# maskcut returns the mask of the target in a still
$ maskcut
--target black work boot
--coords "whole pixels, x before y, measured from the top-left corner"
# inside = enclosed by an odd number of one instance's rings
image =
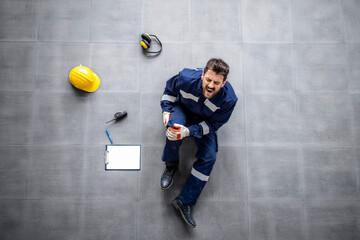
[[[161,189],[166,189],[170,188],[173,182],[173,177],[178,167],[178,166],[177,162],[173,163],[166,163],[166,167],[161,177]]]
[[[177,196],[172,202],[175,208],[178,209],[182,217],[185,222],[185,223],[194,228],[196,227],[196,223],[192,217],[191,214],[191,207],[188,205],[183,204],[179,199]]]

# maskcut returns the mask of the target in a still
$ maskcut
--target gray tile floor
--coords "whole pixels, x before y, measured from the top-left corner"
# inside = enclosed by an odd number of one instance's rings
[[[216,0],[205,1],[117,0],[0,0],[0,239],[272,239],[327,239],[360,239],[360,0],[234,0],[230,1]],[[214,171],[194,210],[194,216],[198,224],[196,229],[186,228],[170,203],[180,190],[189,173],[196,149],[192,139],[185,140],[181,153],[181,164],[173,189],[164,192],[158,187],[163,165],[160,159],[165,138],[159,102],[166,80],[185,67],[202,67],[210,57],[222,57],[231,67],[230,80],[240,99],[231,120],[219,132],[220,149]],[[105,172],[103,162],[104,145],[109,143],[104,131],[108,128],[116,144],[142,144],[142,168],[140,172]],[[95,93],[87,94],[73,88],[68,79],[69,70],[80,64],[91,67],[101,78],[101,86]],[[163,42],[163,52],[156,58],[145,57],[139,44],[140,34],[145,31],[157,35]],[[128,110],[128,117],[119,123],[104,124],[119,110]]]

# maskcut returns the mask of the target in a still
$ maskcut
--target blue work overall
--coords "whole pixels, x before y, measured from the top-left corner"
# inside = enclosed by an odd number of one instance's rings
[[[202,85],[202,69],[185,69],[177,75],[168,80],[161,101],[161,105],[163,112],[170,112],[170,118],[167,127],[172,126],[176,123],[188,127],[189,131],[189,136],[194,137],[198,149],[196,155],[197,160],[194,164],[189,177],[182,191],[178,198],[185,204],[190,206],[195,205],[202,190],[208,180],[216,159],[216,153],[218,149],[217,138],[217,130],[228,121],[238,100],[230,83],[226,82],[216,95],[210,99],[206,99],[203,94]],[[179,149],[182,143],[182,140],[171,141],[167,139],[163,153],[162,161],[169,163],[173,163],[179,160]]]

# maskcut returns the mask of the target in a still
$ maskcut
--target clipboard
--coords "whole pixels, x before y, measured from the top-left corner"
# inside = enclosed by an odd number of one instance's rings
[[[112,144],[110,145],[106,145],[104,157],[105,170],[117,171],[115,170],[127,170],[140,171],[141,165],[141,145],[124,145]]]

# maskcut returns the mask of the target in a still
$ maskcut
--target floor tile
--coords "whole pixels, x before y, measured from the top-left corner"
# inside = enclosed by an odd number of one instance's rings
[[[225,1],[217,0],[209,2],[198,1],[191,1],[191,41],[198,43],[228,42],[237,43],[242,42],[241,33],[241,1]]]
[[[359,14],[358,14],[360,10],[360,5],[359,1],[355,0],[343,0],[341,1],[342,7],[342,12],[344,24],[345,40],[348,43],[360,43],[360,28],[359,24],[360,20]]]
[[[348,80],[346,72],[345,46],[342,44],[295,44],[294,48],[295,54],[296,83],[298,92],[305,93],[343,93],[348,91]]]
[[[279,1],[269,0],[260,0],[252,1],[244,0],[243,3],[243,26],[244,41],[245,43],[264,42],[292,42],[292,21],[291,2],[284,0]]]
[[[293,20],[293,28],[294,42],[338,43],[344,42],[344,37],[341,19],[341,1],[337,0],[322,0],[318,1],[304,0],[292,0]]]
[[[139,37],[140,28],[141,12],[141,0],[129,1],[124,0],[118,1],[113,0],[104,2],[100,0],[96,0],[91,2],[91,7],[92,5],[90,24],[91,22],[90,40],[93,42],[133,42],[138,41]]]
[[[252,95],[246,95],[245,105],[246,109],[245,113],[246,115],[246,133],[247,143],[252,144],[280,144],[283,146],[297,144],[297,127],[296,102],[295,95],[291,94],[263,95],[257,94]]]
[[[296,148],[248,148],[247,151],[248,173],[248,183],[249,199],[294,199],[300,200],[302,196],[302,190],[299,161],[299,155]]]
[[[36,95],[34,115],[34,123],[32,128],[33,136],[33,144],[79,144],[84,143],[85,137],[86,106],[89,99],[84,95],[82,96],[69,93],[42,93]]]
[[[244,49],[244,76],[245,92],[249,93],[264,92],[290,92],[294,91],[293,46],[289,44],[245,44]]]
[[[41,0],[39,21],[38,25],[39,31],[39,40],[44,41],[58,41],[81,42],[89,41],[90,37],[90,22],[91,0],[82,0],[74,2],[69,0]]]
[[[18,239],[22,239],[26,238],[26,220],[27,222],[26,215],[27,207],[26,200],[16,200],[12,199],[10,200],[0,200],[0,238],[4,240]]]
[[[327,202],[322,201],[318,202],[312,202],[306,203],[305,208],[305,220],[307,232],[308,239],[320,239],[318,240],[327,239],[356,239],[360,237],[360,231],[358,223],[360,214],[359,213],[359,202],[353,201],[337,201],[333,202],[331,201]]]
[[[298,95],[299,127],[299,139],[302,144],[314,144],[318,145],[322,144],[343,145],[352,145],[352,135],[350,111],[350,104],[348,95],[342,94],[335,95],[321,94],[317,95]]]
[[[37,44],[28,42],[0,42],[0,71],[1,91],[30,91],[34,90],[34,85],[36,77],[37,55]]]
[[[136,226],[137,206],[137,202],[129,201],[107,200],[88,200],[83,203],[83,215],[82,238],[85,239],[92,239],[96,240],[101,239],[136,239]]]
[[[303,210],[301,202],[293,201],[288,202],[276,201],[277,202],[269,201],[252,201],[249,203],[250,235],[250,239],[297,239],[305,239],[304,231],[303,218]]]
[[[30,160],[31,155],[30,154],[31,148],[27,146],[0,146],[0,155],[2,159],[0,162],[0,199],[16,199],[20,198],[23,199],[27,197],[27,175],[28,163]]]
[[[332,147],[330,148],[302,148],[301,151],[302,151],[301,155],[303,164],[304,184],[304,195],[306,199],[313,200],[355,200],[359,197],[357,178],[357,170],[358,158],[356,150],[352,148],[336,148]]]
[[[0,15],[0,39],[10,41],[10,40],[14,41],[35,40],[37,39],[37,16],[39,15],[38,10],[39,4],[39,0],[24,1],[22,0],[5,0],[1,2]]]
[[[31,149],[31,157],[29,161],[28,195],[32,198],[40,199],[61,198],[71,199],[75,198],[80,199],[82,195],[83,183],[84,162],[85,154],[82,146],[33,146]]]
[[[32,113],[33,107],[33,101],[34,97],[32,93],[28,92],[0,92],[0,123],[0,145],[25,144],[29,144],[31,141]]]
[[[166,1],[166,2],[159,0],[143,0],[142,3],[142,31],[147,33],[156,35],[160,40],[164,42],[179,43],[184,43],[190,40],[190,0],[182,1]]]
[[[27,146],[0,146],[0,156],[2,156],[3,161],[0,161],[0,170],[5,170],[9,171],[16,170],[27,170],[30,157],[31,148]]]
[[[28,200],[27,212],[28,223],[26,239],[58,239],[60,238],[65,239],[80,239],[81,213],[81,205],[80,201],[72,200]]]
[[[20,170],[2,170],[4,169],[0,170],[0,199],[25,199],[27,196],[27,171],[26,169]]]

